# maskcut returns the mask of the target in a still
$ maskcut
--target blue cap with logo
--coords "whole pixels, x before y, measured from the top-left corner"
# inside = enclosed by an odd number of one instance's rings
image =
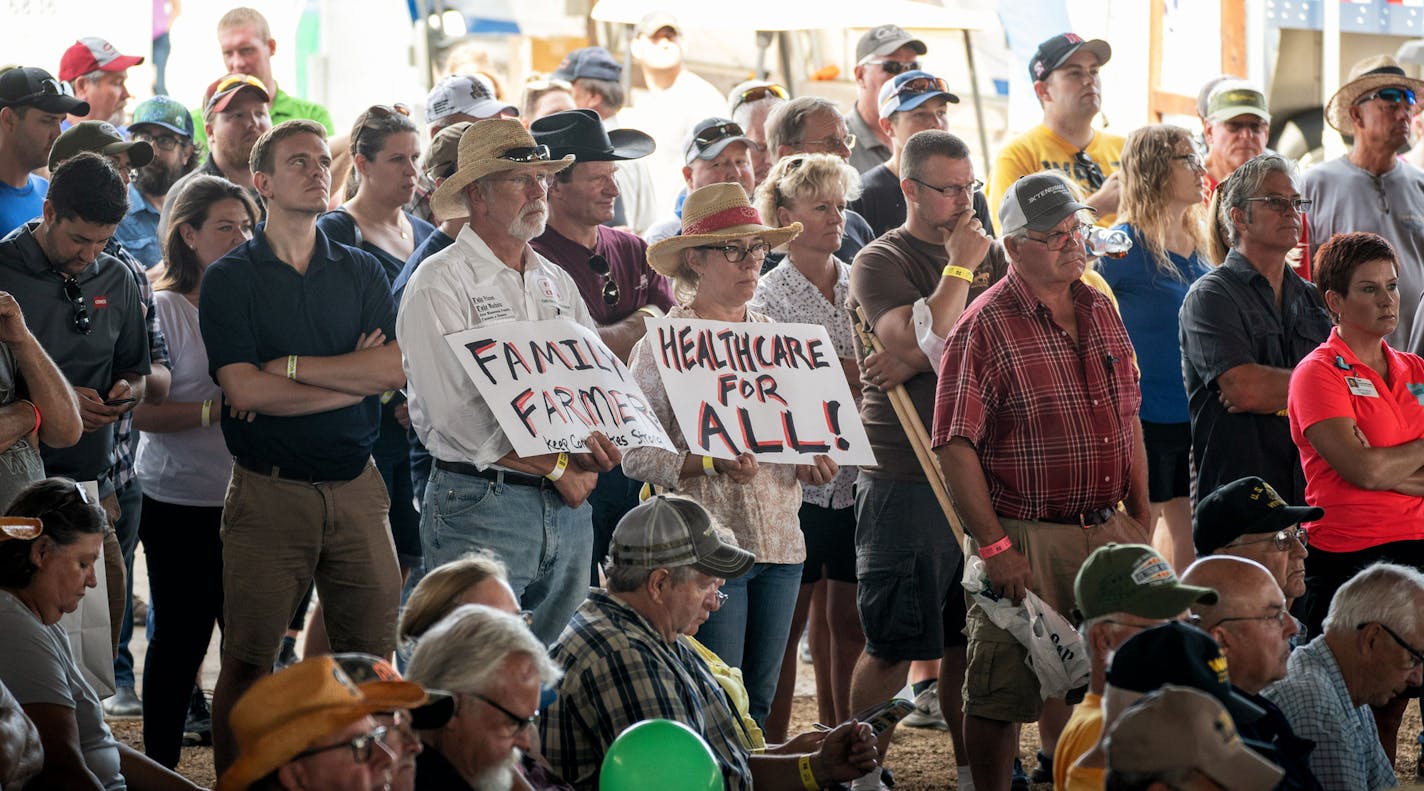
[[[148,124],[155,125],[190,139],[194,137],[195,127],[191,114],[182,103],[168,96],[158,95],[145,100],[135,107],[130,129]]]
[[[944,97],[948,103],[955,104],[959,103],[959,98],[948,91],[945,81],[921,70],[912,70],[897,75],[883,84],[878,95],[879,118],[889,118],[893,113],[912,110],[934,97]]]

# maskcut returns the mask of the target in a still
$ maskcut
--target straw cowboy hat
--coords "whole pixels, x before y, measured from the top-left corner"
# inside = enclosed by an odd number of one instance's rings
[[[411,682],[386,682],[379,690],[363,693],[331,657],[323,656],[302,661],[257,682],[237,702],[230,713],[230,726],[239,750],[239,756],[219,779],[217,791],[239,791],[293,760],[300,753],[369,714],[400,708],[415,708],[427,702],[428,698],[420,686]]]
[[[681,234],[655,243],[647,250],[648,261],[654,270],[668,277],[677,276],[681,250],[701,245],[715,245],[748,236],[759,236],[773,249],[798,236],[804,227],[798,221],[780,229],[764,225],[756,209],[752,207],[742,187],[735,183],[719,183],[702,187],[688,194],[683,204]]]
[[[439,217],[462,217],[470,214],[463,194],[466,187],[481,177],[494,173],[519,169],[535,169],[549,173],[556,173],[573,164],[576,158],[570,154],[560,159],[551,159],[547,147],[539,145],[518,120],[500,118],[483,120],[473,124],[460,138],[457,153],[457,171],[435,190],[431,198],[432,212]]]
[[[1393,56],[1377,55],[1362,59],[1352,67],[1345,82],[1330,99],[1326,107],[1326,118],[1332,127],[1346,135],[1354,135],[1354,125],[1348,110],[1354,106],[1360,97],[1386,87],[1400,87],[1410,89],[1417,95],[1424,93],[1424,81],[1409,77]]]

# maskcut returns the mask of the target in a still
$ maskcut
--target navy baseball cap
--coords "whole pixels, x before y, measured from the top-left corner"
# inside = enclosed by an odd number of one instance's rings
[[[1073,33],[1065,33],[1053,37],[1041,43],[1029,64],[1029,74],[1032,81],[1046,80],[1050,73],[1061,66],[1080,49],[1085,48],[1097,56],[1100,66],[1107,63],[1111,56],[1111,46],[1102,39],[1085,40]]]
[[[1143,693],[1148,693],[1170,683],[1190,687],[1214,696],[1227,709],[1237,724],[1254,722],[1266,714],[1262,708],[1232,688],[1229,677],[1227,661],[1216,642],[1206,632],[1178,620],[1144,630],[1130,638],[1113,653],[1106,677],[1107,683],[1120,689]]]
[[[1267,483],[1259,477],[1249,476],[1221,486],[1199,501],[1193,520],[1193,543],[1199,555],[1209,555],[1244,535],[1251,534],[1273,533],[1303,522],[1313,522],[1322,518],[1325,512],[1321,507],[1290,505]]]
[[[566,55],[551,76],[570,83],[579,78],[588,78],[615,82],[621,80],[622,68],[607,49],[597,46],[592,46],[576,50]]]
[[[74,97],[71,85],[55,79],[47,70],[36,67],[14,67],[0,73],[0,107],[12,107],[31,106],[48,113],[62,113],[83,116],[90,112],[89,104]]]
[[[955,104],[959,103],[959,98],[948,91],[945,81],[921,70],[912,70],[897,75],[883,84],[878,95],[879,118],[889,118],[893,113],[912,110],[934,97],[944,97],[948,103]]]

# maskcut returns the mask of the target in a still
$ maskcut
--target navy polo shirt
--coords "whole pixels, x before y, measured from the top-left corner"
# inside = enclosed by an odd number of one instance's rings
[[[65,276],[55,270],[33,236],[38,221],[21,226],[0,242],[0,289],[16,297],[30,330],[72,386],[89,387],[104,396],[122,373],[147,375],[150,371],[149,338],[138,285],[131,270],[115,257],[103,252],[76,277],[91,320],[91,332],[83,335],[75,327],[75,310],[64,293]],[[41,453],[47,474],[68,476],[78,480],[99,480],[108,470],[115,433],[112,429],[84,432],[76,445],[59,449],[41,445]]]
[[[354,352],[359,336],[379,327],[389,339],[395,336],[396,309],[382,265],[367,252],[330,242],[318,228],[314,250],[305,275],[275,256],[262,231],[210,266],[204,274],[200,300],[200,324],[212,376],[223,366],[246,362],[259,367],[266,361],[291,355],[326,357]],[[240,461],[271,465],[322,480],[352,480],[364,470],[379,430],[380,397],[371,396],[354,406],[297,417],[258,415],[252,423],[235,419],[224,409],[222,427],[229,451]]]

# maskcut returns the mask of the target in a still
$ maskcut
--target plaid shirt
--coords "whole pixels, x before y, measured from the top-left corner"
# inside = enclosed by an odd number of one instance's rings
[[[1141,400],[1131,342],[1108,297],[1077,280],[1070,285],[1080,339],[1076,345],[1013,269],[967,308],[948,337],[936,398],[933,446],[944,446],[954,437],[965,437],[976,449],[987,479],[991,503],[1000,516],[1021,519],[1068,516],[1117,505],[1127,495],[1134,454],[1134,426]]]
[[[153,298],[153,291],[142,266],[117,239],[111,238],[104,251],[124,263],[133,273],[139,287],[144,312],[150,347],[150,363],[171,369],[171,362],[165,337],[160,326]],[[133,410],[129,409],[114,423],[115,439],[110,464],[110,478],[116,491],[121,489],[134,479],[134,454],[138,437],[133,428]]]
[[[550,651],[551,657],[565,672],[555,688],[557,699],[544,711],[539,725],[544,754],[554,768],[578,789],[596,790],[601,763],[609,746],[626,727],[643,720],[657,718],[684,723],[703,736],[710,746],[724,777],[726,791],[743,791],[752,787],[748,753],[739,740],[737,719],[722,690],[702,660],[683,642],[668,644],[644,617],[614,596],[596,589],[580,607]]]
[[[1353,704],[1337,661],[1322,635],[1291,653],[1286,677],[1267,688],[1262,694],[1283,711],[1296,735],[1314,741],[1316,747],[1310,756],[1310,767],[1322,786],[1333,791],[1370,791],[1398,786],[1398,782],[1392,766],[1379,741],[1375,722],[1369,706]]]

